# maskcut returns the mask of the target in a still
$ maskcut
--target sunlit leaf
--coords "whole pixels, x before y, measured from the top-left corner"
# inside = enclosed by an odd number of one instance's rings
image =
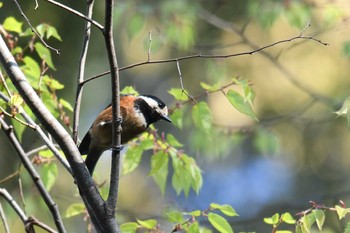
[[[340,206],[336,205],[335,208],[338,215],[339,219],[340,220],[346,216],[346,213],[347,215],[350,211],[350,208],[344,208]]]
[[[233,208],[233,207],[227,204],[222,205],[215,203],[211,203],[210,206],[213,209],[217,209],[219,210],[224,214],[228,216],[238,216],[238,215],[234,209]]]
[[[296,221],[293,217],[289,212],[284,212],[286,213],[283,213],[281,217],[282,221],[288,224],[295,224],[296,222]]]
[[[275,225],[278,224],[280,216],[277,212],[276,215],[275,213],[272,217],[264,218],[264,222],[271,225]]]
[[[134,147],[129,147],[125,155],[123,163],[123,174],[126,174],[132,172],[139,164],[140,163],[142,154],[144,150],[141,148],[136,146]]]
[[[49,49],[45,47],[42,43],[38,42],[37,41],[34,45],[36,51],[41,59],[45,61],[45,62],[51,69],[56,70],[56,69],[52,61],[51,53]]]
[[[80,214],[82,214],[86,212],[86,208],[85,208],[84,204],[80,203],[74,203],[72,204],[67,208],[65,213],[65,217],[68,218],[79,215]]]
[[[212,123],[212,116],[211,111],[207,103],[205,102],[200,102],[193,106],[192,113],[192,118],[195,125],[197,127],[202,130],[207,131],[211,129]]]
[[[16,20],[14,17],[10,16],[11,17],[7,17],[2,25],[3,26],[5,30],[15,32],[19,34],[22,32],[22,25],[23,23]]]
[[[145,220],[141,220],[137,219],[137,223],[143,227],[147,229],[154,229],[157,225],[157,221],[154,219]]]
[[[49,149],[44,150],[39,151],[39,153],[38,153],[41,157],[48,158],[52,158],[53,156],[53,152]]]
[[[43,81],[50,89],[55,90],[59,90],[64,88],[64,85],[62,84],[57,80],[49,77],[50,76],[45,75],[43,78]]]
[[[192,223],[191,223],[186,230],[186,233],[197,233],[199,232],[208,233],[213,231],[208,231],[206,232],[199,228],[199,225],[197,221],[196,221]]]
[[[60,104],[68,110],[72,112],[73,112],[73,108],[70,103],[65,100],[61,98],[60,97],[59,102]]]
[[[201,216],[202,212],[199,210],[196,210],[192,211],[188,213],[185,214],[192,216],[197,217]]]
[[[322,229],[325,219],[325,214],[323,210],[317,209],[313,209],[315,210],[312,210],[313,215],[314,214],[316,221],[318,227],[321,232],[322,230]]]
[[[169,222],[174,223],[182,223],[184,220],[182,213],[181,213],[177,211],[169,211],[171,212],[167,212],[166,215]]]
[[[50,191],[54,184],[57,178],[58,172],[57,165],[54,163],[50,163],[48,164],[43,164],[42,166],[41,173],[41,177],[44,184],[47,190]]]
[[[128,223],[124,223],[120,225],[120,229],[122,233],[135,233],[137,231],[138,225],[137,223],[133,222],[126,222]]]
[[[166,137],[167,144],[168,142],[170,146],[175,147],[184,147],[182,146],[184,145],[177,141],[177,140],[172,134],[167,134]]]
[[[210,212],[208,215],[208,219],[212,226],[217,230],[222,233],[233,233],[232,227],[230,225],[226,219],[219,215],[215,213]]]
[[[183,90],[179,88],[172,88],[167,92],[170,94],[173,96],[174,96],[175,99],[179,101],[187,101],[189,99],[187,95],[184,93],[189,93],[185,90]]]
[[[179,128],[182,129],[183,125],[183,117],[184,109],[182,108],[176,108],[172,113],[170,116],[171,119],[173,124]]]
[[[167,154],[162,151],[157,152],[159,153],[154,154],[151,158],[151,170],[149,175],[151,175],[159,187],[163,195],[165,194],[167,177],[168,177],[168,164],[169,158]]]
[[[121,94],[128,94],[135,95],[139,95],[139,93],[131,86],[126,86],[121,90]]]
[[[255,120],[257,120],[257,118],[250,104],[250,103],[244,101],[244,97],[243,97],[237,92],[233,90],[229,90],[226,95],[230,103],[240,112],[249,116]]]

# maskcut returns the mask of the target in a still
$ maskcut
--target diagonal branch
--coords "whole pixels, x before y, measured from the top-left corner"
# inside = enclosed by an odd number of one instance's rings
[[[1,127],[4,131],[11,142],[15,148],[24,166],[31,177],[38,190],[42,197],[45,203],[49,209],[55,222],[55,224],[59,232],[65,233],[66,232],[61,216],[59,212],[58,207],[54,202],[50,195],[44,186],[44,185],[39,175],[36,171],[31,162],[27,156],[20,143],[16,137],[13,131],[13,128],[7,125],[5,121],[0,117],[0,123]]]

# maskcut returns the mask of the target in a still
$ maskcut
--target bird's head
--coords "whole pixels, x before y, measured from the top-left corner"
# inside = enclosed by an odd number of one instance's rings
[[[160,120],[164,120],[169,122],[171,123],[172,122],[168,115],[168,109],[164,102],[157,97],[156,96],[148,95],[141,95],[136,98],[136,103],[138,107],[144,116],[147,123],[147,126]]]

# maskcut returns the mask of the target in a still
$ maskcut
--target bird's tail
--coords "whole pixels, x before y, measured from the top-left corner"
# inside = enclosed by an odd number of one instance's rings
[[[100,157],[103,152],[104,151],[99,148],[94,148],[93,145],[90,149],[91,137],[89,133],[89,131],[84,137],[82,141],[79,146],[79,150],[82,155],[87,154],[85,161],[85,163],[91,175],[92,175],[95,167]]]

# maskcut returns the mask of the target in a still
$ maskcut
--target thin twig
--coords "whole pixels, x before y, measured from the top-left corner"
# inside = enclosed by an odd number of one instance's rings
[[[45,1],[50,3],[63,9],[85,20],[89,22],[100,30],[103,31],[104,29],[104,27],[100,24],[94,20],[79,12],[65,5],[60,3],[53,0],[45,0]]]
[[[3,210],[1,203],[0,204],[0,217],[2,222],[4,226],[5,233],[10,233],[10,230],[8,225],[6,216]]]
[[[6,81],[1,71],[0,72],[0,77],[1,81],[4,86],[6,90],[6,91],[11,98],[12,94],[10,90],[7,85]]]
[[[183,83],[183,79],[180,67],[179,61],[176,62],[176,63],[179,76],[179,79],[182,92],[184,94],[190,99],[193,100],[193,98],[185,91]]]
[[[13,1],[16,5],[22,16],[26,21],[28,25],[31,29],[36,35],[44,45],[46,48],[50,49],[55,52],[56,52],[57,55],[60,55],[60,51],[57,49],[47,44],[42,37],[32,25],[27,17],[24,13],[21,7],[17,1],[18,0],[13,0]]]
[[[80,111],[82,95],[82,91],[83,85],[79,85],[84,81],[85,71],[86,61],[89,45],[91,34],[91,22],[87,21],[86,21],[83,38],[83,44],[79,61],[78,75],[77,82],[78,82],[75,101],[73,116],[73,139],[76,144],[78,140],[78,131],[79,123]],[[94,0],[90,1],[88,1],[87,5],[86,14],[88,18],[92,18],[94,4]]]
[[[150,61],[151,59],[151,51],[152,39],[152,35],[150,30],[149,33],[149,42],[148,53],[148,57],[147,61]]]
[[[60,152],[48,137],[43,131],[29,116],[23,109],[19,111],[21,115],[29,125],[31,125],[35,127],[35,132],[42,138],[44,142],[47,146],[53,153],[54,155],[61,163],[66,169],[68,172],[72,174],[71,168],[70,167],[66,160],[63,157]],[[7,103],[10,99],[8,97],[1,92],[0,93],[0,98],[6,101]]]
[[[224,55],[216,54],[197,54],[179,57],[175,58],[156,60],[149,60],[128,65],[120,68],[119,71],[127,70],[132,68],[146,65],[155,64],[171,63],[176,62],[193,59],[226,59],[235,57],[248,55],[252,55],[258,52],[262,52],[267,49],[275,46],[280,44],[287,43],[297,40],[313,40],[325,46],[329,44],[310,36],[304,36],[299,34],[298,36],[295,36],[288,39],[284,39],[264,46],[260,47],[250,44],[253,48],[252,50],[244,52],[231,54],[222,54]],[[87,79],[81,84],[84,85],[88,82],[106,75],[111,73],[110,71],[106,71],[94,76]]]
[[[64,233],[66,232],[61,216],[59,212],[58,207],[49,194],[41,180],[39,175],[26,155],[21,145],[17,139],[13,131],[13,130],[14,129],[7,125],[7,124],[1,117],[0,120],[1,129],[3,129],[6,134],[8,138],[15,148],[24,166],[31,177],[38,190],[41,195],[42,198],[49,209],[51,213],[54,220],[56,226],[59,232]]]

